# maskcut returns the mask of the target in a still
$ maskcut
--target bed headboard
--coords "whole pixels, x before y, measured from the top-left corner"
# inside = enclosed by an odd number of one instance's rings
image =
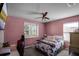
[[[57,39],[58,41],[58,39],[63,40],[63,36],[55,35],[51,36],[47,36],[47,40],[49,40],[53,41]]]

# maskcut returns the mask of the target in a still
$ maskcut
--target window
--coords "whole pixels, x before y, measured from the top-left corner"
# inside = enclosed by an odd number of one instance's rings
[[[65,23],[64,26],[64,32],[73,32],[78,29],[78,25],[79,27],[78,22],[73,22],[71,23]]]
[[[39,30],[38,29],[38,25],[36,24],[30,23],[26,23],[25,21],[24,26],[24,30],[25,38],[26,38],[38,37],[38,34]]]
[[[63,30],[64,40],[70,42],[70,32],[75,32],[77,29],[78,31],[79,25],[78,26],[79,22],[72,22],[70,23],[65,23],[63,26]]]

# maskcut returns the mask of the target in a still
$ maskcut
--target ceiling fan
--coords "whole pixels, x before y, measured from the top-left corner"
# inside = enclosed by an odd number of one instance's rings
[[[48,19],[50,18],[46,17],[48,13],[49,12],[44,12],[46,13],[42,13],[42,21],[43,19],[47,19],[50,20]]]
[[[44,19],[48,19],[49,21],[49,18],[47,16],[48,12],[40,13],[42,14],[42,18],[41,16],[42,20]]]
[[[38,17],[34,19],[38,19],[42,18],[42,21],[45,21],[51,19],[47,17],[48,12],[41,13],[37,12],[32,12],[29,14],[38,14],[42,15],[42,17]]]

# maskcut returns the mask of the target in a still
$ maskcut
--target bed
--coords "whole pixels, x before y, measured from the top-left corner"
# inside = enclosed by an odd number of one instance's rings
[[[41,51],[45,54],[49,56],[52,56],[57,55],[58,52],[62,49],[63,45],[63,40],[62,36],[47,36],[47,37],[41,40],[37,40],[37,42],[35,46],[35,48]]]

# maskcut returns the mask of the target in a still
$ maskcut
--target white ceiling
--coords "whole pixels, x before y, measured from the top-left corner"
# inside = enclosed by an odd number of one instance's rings
[[[41,12],[39,13],[47,11],[48,13],[47,17],[51,18],[50,19],[49,21],[51,21],[52,19],[52,21],[63,18],[76,15],[79,15],[79,4],[77,3],[76,5],[69,7],[68,7],[66,3],[9,3],[7,4],[8,8],[8,15],[11,16],[22,17],[26,19],[32,19],[30,20],[41,21],[39,22],[43,21],[41,19],[37,19],[35,18],[40,17],[43,15],[37,14],[29,14],[29,12]]]

